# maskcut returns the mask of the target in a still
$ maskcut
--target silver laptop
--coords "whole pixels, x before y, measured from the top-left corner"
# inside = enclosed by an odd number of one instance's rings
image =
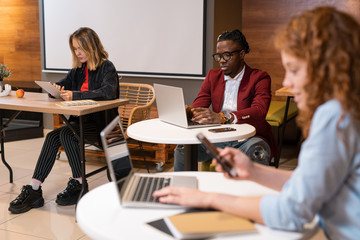
[[[158,84],[154,84],[155,94],[156,98],[156,102],[159,118],[162,121],[175,125],[185,128],[194,128],[216,126],[221,124],[201,124],[188,120],[186,113],[185,107],[185,103],[183,95],[183,91],[182,88],[164,85]]]
[[[134,173],[130,155],[124,133],[119,116],[117,116],[101,133],[101,137],[109,171],[110,173],[111,180],[115,182],[117,187],[121,204],[125,207],[149,207],[172,208],[184,208],[181,206],[160,203],[157,198],[153,198],[152,193],[156,190],[169,185],[176,186],[184,186],[192,188],[197,188],[198,183],[196,177],[190,176],[167,176],[156,174],[138,173]]]
[[[54,97],[60,99],[61,99],[60,94],[61,92],[54,86],[53,85],[51,82],[41,81],[35,81],[36,85],[37,84],[43,89]]]

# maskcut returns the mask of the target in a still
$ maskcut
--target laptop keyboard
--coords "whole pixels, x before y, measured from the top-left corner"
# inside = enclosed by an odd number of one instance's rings
[[[159,202],[158,198],[154,198],[152,195],[153,192],[157,190],[167,186],[171,184],[170,183],[171,179],[167,177],[140,177],[139,183],[132,199],[133,201],[142,202]]]

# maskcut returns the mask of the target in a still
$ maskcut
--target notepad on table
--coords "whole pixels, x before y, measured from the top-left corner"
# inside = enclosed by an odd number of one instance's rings
[[[58,104],[58,105],[63,106],[76,106],[91,105],[95,105],[99,103],[93,100],[74,100],[72,101],[63,101],[59,103]]]
[[[217,235],[242,234],[251,233],[256,232],[256,228],[252,222],[248,220],[231,214],[218,211],[211,211],[207,212],[198,212],[184,213],[170,216],[164,219],[164,220],[173,236],[179,239],[185,239],[204,238],[211,237]]]

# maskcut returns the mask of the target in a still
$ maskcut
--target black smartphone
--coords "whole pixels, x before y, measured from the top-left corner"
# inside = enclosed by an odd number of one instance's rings
[[[228,162],[224,161],[219,157],[219,153],[217,149],[202,133],[199,133],[196,135],[197,137],[205,148],[207,153],[208,154],[213,158],[217,159],[216,160],[229,175],[229,176],[233,178],[236,177],[236,172]]]
[[[210,129],[208,131],[216,133],[225,132],[232,131],[236,131],[236,129],[231,127],[226,127],[222,128],[218,128]]]

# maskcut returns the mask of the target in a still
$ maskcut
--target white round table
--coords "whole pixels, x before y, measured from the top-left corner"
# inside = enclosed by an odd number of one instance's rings
[[[151,120],[146,120],[135,123],[129,126],[127,130],[127,135],[132,138],[140,141],[164,144],[184,144],[185,164],[185,170],[197,170],[197,144],[201,143],[196,137],[197,134],[201,132],[213,143],[226,142],[245,139],[254,136],[256,132],[255,128],[248,124],[233,124],[221,125],[210,127],[203,127],[187,129],[164,122],[163,122],[158,119],[149,119]],[[230,127],[236,129],[236,131],[223,132],[217,133],[209,132],[209,129],[220,128],[224,127]]]
[[[164,240],[169,239],[174,239],[169,235],[147,224],[149,222],[161,219],[168,216],[182,212],[185,210],[137,208],[123,208],[120,204],[119,197],[114,183],[110,182],[92,190],[82,197],[77,205],[76,214],[77,222],[82,230],[91,238],[100,240],[113,239],[160,239]],[[173,172],[169,173],[159,173],[163,175],[176,175],[197,176],[200,190],[224,193],[240,196],[259,196],[267,194],[278,194],[275,191],[250,181],[238,181],[226,179],[222,173],[210,172]],[[251,239],[255,240],[272,239],[280,240],[301,239],[309,237],[315,233],[317,229],[315,224],[306,232],[290,232],[271,229],[263,225],[255,224],[257,233],[234,235],[236,236],[222,236],[221,239]]]

